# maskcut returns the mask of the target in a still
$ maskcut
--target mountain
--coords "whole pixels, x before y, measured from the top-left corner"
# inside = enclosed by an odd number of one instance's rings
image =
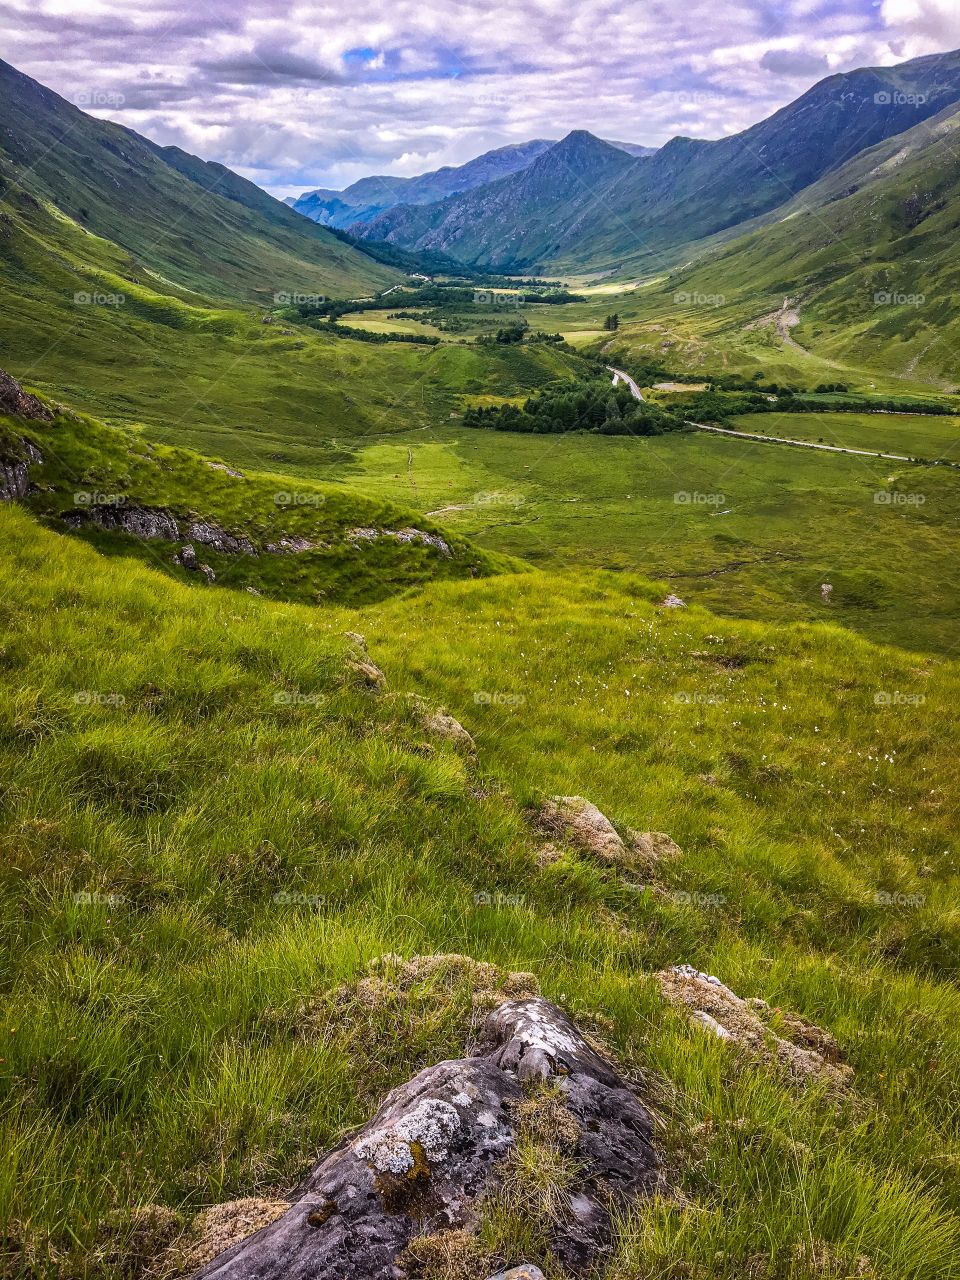
[[[138,278],[150,272],[187,289],[218,299],[270,302],[276,290],[343,295],[371,291],[394,279],[396,274],[297,214],[221,164],[209,164],[178,149],[160,147],[125,127],[93,118],[6,63],[0,61],[0,203],[17,206],[8,215],[24,214],[24,198],[42,208],[54,209],[90,234],[115,244],[128,256],[127,273]]]
[[[603,142],[570,150],[567,188],[538,187],[527,180],[550,152],[523,173],[426,208],[399,207],[356,230],[357,235],[394,242],[402,246],[439,249],[473,263],[529,269],[548,265],[552,269],[616,267],[627,261],[641,269],[664,265],[663,254],[774,209],[860,152],[925,120],[960,98],[960,52],[917,59],[889,68],[868,68],[824,79],[787,107],[740,134],[714,142],[677,136],[652,156],[599,169],[590,162]],[[576,166],[582,159],[587,166],[582,174]]]
[[[461,166],[449,166],[411,178],[373,176],[361,179],[342,191],[320,189],[306,193],[290,203],[294,209],[317,222],[341,228],[371,220],[383,211],[402,203],[411,205],[428,204],[493,181],[524,169],[553,144],[549,141],[537,139],[525,143],[510,145],[487,152]]]
[[[561,243],[588,217],[598,197],[635,166],[643,167],[652,161],[635,157],[585,131],[575,131],[548,149],[524,171],[431,206],[399,205],[366,224],[352,226],[351,233],[362,238],[445,252],[469,262],[506,269],[550,258]]]

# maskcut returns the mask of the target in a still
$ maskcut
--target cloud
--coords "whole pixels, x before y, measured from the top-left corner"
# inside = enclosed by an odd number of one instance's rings
[[[222,162],[282,194],[318,186],[339,187],[369,173],[408,174],[468,159],[488,148],[585,127],[601,135],[658,146],[677,133],[708,138],[738,131],[782,106],[824,75],[960,44],[958,0],[794,0],[685,0],[683,5],[612,0],[512,0],[354,0],[343,6],[328,0],[201,0],[0,0],[6,59],[68,98],[119,104],[95,113],[110,116],[158,141]]]
[[[829,71],[828,59],[825,53],[815,54],[801,50],[771,49],[766,51],[760,60],[760,66],[776,75],[797,76],[823,76]]]

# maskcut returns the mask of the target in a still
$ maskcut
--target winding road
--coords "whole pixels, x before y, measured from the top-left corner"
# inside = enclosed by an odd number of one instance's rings
[[[644,398],[641,393],[639,388],[634,380],[625,372],[608,365],[607,370],[613,374],[612,386],[616,386],[621,379],[628,387],[634,399],[643,403]]]

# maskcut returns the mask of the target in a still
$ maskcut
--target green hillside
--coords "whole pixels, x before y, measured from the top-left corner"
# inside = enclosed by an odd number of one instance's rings
[[[209,298],[255,301],[269,306],[276,291],[346,295],[371,292],[398,278],[394,273],[366,257],[229,171],[175,151],[159,148],[126,128],[92,118],[41,85],[0,60],[0,114],[5,122],[0,138],[0,192],[5,202],[35,199],[47,202],[86,231],[117,244],[124,252],[122,275],[128,280],[153,273]]]
[[[0,611],[0,844],[4,848],[3,1147],[8,1156],[0,1196],[7,1273],[63,1280],[144,1276],[199,1206],[280,1186],[419,1065],[461,1052],[474,978],[469,962],[448,962],[379,1003],[360,998],[357,983],[374,957],[455,952],[537,974],[543,989],[596,1031],[652,1096],[678,1194],[637,1207],[602,1274],[620,1280],[660,1273],[718,1277],[872,1275],[884,1280],[947,1280],[960,1274],[955,1079],[960,1062],[953,806],[960,679],[955,664],[877,648],[833,628],[771,627],[657,609],[658,590],[638,579],[542,574],[436,586],[422,596],[357,613],[279,605],[241,593],[197,591],[38,527],[24,511],[0,508],[4,593]],[[840,1097],[798,1087],[698,1030],[661,1001],[652,974],[684,961],[831,1032],[855,1076]],[[586,793],[620,825],[669,831],[683,853],[651,872],[607,866],[569,848],[545,861],[526,809],[552,793]],[[426,733],[407,692],[447,705],[476,737],[477,760]],[[389,691],[375,699],[354,685],[344,630],[361,628]],[[894,690],[907,702],[878,706],[877,693]]]

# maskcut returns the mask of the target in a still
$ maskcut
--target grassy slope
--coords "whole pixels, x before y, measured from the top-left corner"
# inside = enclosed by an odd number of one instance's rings
[[[277,290],[345,295],[371,291],[397,278],[397,273],[380,265],[234,175],[179,153],[188,177],[163,159],[162,150],[123,127],[94,119],[8,65],[0,61],[0,106],[6,127],[0,147],[0,188],[8,198],[22,187],[30,196],[51,202],[90,231],[121,246],[127,256],[125,275],[138,277],[151,270],[186,287],[214,297],[269,303]]]
[[[833,628],[777,628],[655,609],[656,591],[637,579],[538,575],[436,587],[415,600],[324,614],[235,594],[196,591],[37,528],[22,510],[2,509],[0,776],[5,1009],[2,1013],[5,1174],[0,1189],[7,1253],[58,1279],[119,1275],[117,1255],[96,1263],[97,1222],[152,1201],[182,1209],[290,1183],[318,1149],[365,1115],[379,1092],[426,1062],[461,1049],[468,991],[427,984],[402,1005],[330,1003],[329,993],[376,954],[457,951],[537,972],[546,992],[585,1019],[655,1086],[664,1144],[690,1203],[644,1209],[631,1224],[610,1280],[699,1275],[800,1277],[849,1274],[864,1255],[880,1280],[947,1280],[960,1274],[955,1078],[960,1065],[954,817],[960,680],[955,664],[879,649]],[[837,1112],[814,1092],[801,1097],[664,1009],[647,974],[684,960],[832,1029],[857,1072],[854,1097]],[[631,893],[620,875],[573,854],[540,868],[523,806],[555,791],[589,794],[619,823],[671,831],[685,853],[657,876],[663,893]],[[372,701],[345,681],[343,628],[360,626],[398,696],[412,689],[449,706],[478,738],[475,766],[444,744],[427,745],[402,696]],[[921,906],[878,906],[876,890],[920,896]],[[803,1253],[816,1241],[836,1251],[834,1271]],[[915,695],[911,705],[875,706],[879,689]],[[711,906],[692,906],[673,890],[716,895]]]
[[[199,518],[252,543],[259,555],[230,554],[196,542],[197,559],[212,566],[220,586],[251,587],[272,598],[310,603],[333,600],[355,603],[369,601],[446,576],[479,576],[513,567],[506,558],[479,550],[460,536],[445,535],[450,555],[419,542],[402,543],[387,537],[367,541],[349,536],[358,527],[398,531],[412,526],[431,535],[442,532],[435,523],[418,518],[389,500],[373,500],[355,493],[262,474],[233,474],[184,449],[155,446],[134,433],[104,426],[95,420],[65,411],[49,424],[0,417],[0,456],[17,457],[16,441],[28,439],[42,452],[43,462],[30,468],[32,491],[25,504],[62,531],[65,518],[89,516],[92,505],[140,507],[169,511],[180,524],[180,540],[140,540],[125,533],[86,528],[79,533],[106,554],[135,556],[187,582],[196,576],[173,562],[173,557],[190,538],[185,524]],[[315,548],[294,554],[271,554],[265,547],[285,539],[306,538]]]

